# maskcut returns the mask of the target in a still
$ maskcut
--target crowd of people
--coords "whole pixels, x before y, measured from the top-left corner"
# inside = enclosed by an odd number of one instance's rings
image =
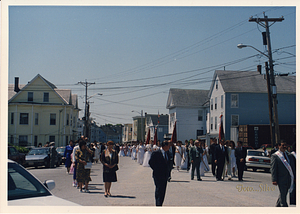
[[[73,186],[78,188],[80,192],[89,192],[88,184],[91,180],[90,173],[92,163],[97,163],[99,162],[103,164],[103,181],[105,184],[105,197],[111,196],[110,190],[112,182],[117,182],[117,176],[116,172],[118,169],[119,157],[128,157],[143,167],[151,167],[153,171],[153,177],[156,188],[155,192],[156,206],[162,206],[165,194],[167,184],[171,179],[172,170],[184,170],[188,171],[193,181],[196,173],[197,181],[202,181],[201,177],[205,177],[205,173],[211,173],[215,176],[217,181],[223,181],[227,177],[229,181],[236,177],[239,181],[243,181],[243,174],[246,161],[247,149],[243,146],[243,142],[238,141],[237,146],[233,140],[224,140],[210,139],[210,147],[206,144],[205,140],[186,140],[184,144],[180,141],[174,143],[170,141],[157,142],[155,143],[151,140],[146,144],[141,141],[136,143],[115,144],[111,141],[104,143],[91,143],[87,147],[87,139],[82,136],[78,141],[74,142],[71,140],[64,153],[65,160],[66,173],[73,174]],[[295,182],[291,181],[283,187],[282,181],[278,177],[278,173],[277,166],[281,167],[279,160],[285,165],[290,177],[295,180],[293,173],[295,166],[296,153],[295,147],[286,153],[287,148],[285,141],[283,144],[277,145],[270,152],[264,151],[267,156],[271,157],[271,166],[272,180],[273,184],[279,186],[280,193],[277,206],[287,206],[286,199],[287,190],[291,191],[291,198],[295,200]],[[284,156],[280,154],[288,154],[287,158],[288,162],[284,162]],[[295,201],[290,203],[295,204]]]

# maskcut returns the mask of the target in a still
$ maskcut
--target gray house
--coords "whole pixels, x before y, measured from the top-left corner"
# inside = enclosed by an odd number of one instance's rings
[[[168,134],[168,126],[169,116],[167,115],[159,114],[161,115],[155,114],[146,114],[145,112],[146,122],[146,134],[145,139],[147,139],[148,130],[150,129],[150,139],[153,140],[154,140],[155,130],[156,127],[157,129],[157,140],[160,140],[161,143],[164,139],[164,135],[167,134]]]
[[[207,127],[207,115],[209,111],[208,100],[208,96],[209,90],[180,89],[175,89],[170,89],[166,107],[169,111],[169,133],[172,134],[175,121],[177,121],[176,125],[177,133],[177,139],[183,142],[190,139],[198,139],[196,138],[206,139]]]
[[[238,137],[238,125],[265,124],[269,124],[269,110],[268,103],[267,84],[265,76],[256,71],[223,71],[217,70],[215,72],[208,96],[210,101],[209,130],[210,137],[218,137],[220,120],[220,115],[223,115],[223,124],[226,140],[232,140],[237,141]],[[275,76],[275,82],[277,86],[278,112],[278,116],[279,124],[296,124],[296,76]]]

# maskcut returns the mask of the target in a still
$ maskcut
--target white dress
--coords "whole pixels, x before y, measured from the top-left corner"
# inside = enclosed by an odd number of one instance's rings
[[[148,162],[149,162],[152,152],[153,149],[151,144],[147,144],[145,148],[146,148],[146,151],[144,155],[143,164],[144,167],[150,167]]]
[[[143,145],[139,145],[137,148],[137,161],[141,166],[143,164],[143,160],[145,151],[145,147]]]
[[[175,158],[174,162],[175,160],[175,165],[176,167],[180,167],[181,166],[182,156],[183,151],[182,153],[182,147],[178,146],[176,146],[175,154]]]
[[[132,152],[131,159],[134,160],[136,159],[136,147],[135,144],[132,148]]]
[[[235,149],[231,149],[231,169],[235,168],[236,169],[237,168],[236,164]]]
[[[209,167],[206,153],[204,156],[203,154],[203,160],[201,160],[200,167],[200,176],[204,176],[204,172],[209,171]],[[208,148],[202,148],[203,150],[204,153],[205,151],[208,152]]]
[[[187,169],[187,161],[188,161],[186,148],[184,147],[182,147],[183,153],[183,157],[181,163],[181,167],[179,168],[183,169]]]
[[[130,157],[131,155],[131,148],[132,147],[128,146],[127,156]]]
[[[119,157],[120,155],[120,157],[123,156],[121,157],[125,156],[123,147],[120,147]]]

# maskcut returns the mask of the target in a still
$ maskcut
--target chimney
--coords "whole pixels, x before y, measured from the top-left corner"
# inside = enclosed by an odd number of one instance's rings
[[[261,70],[262,66],[261,65],[257,65],[257,73],[258,71],[261,75]]]
[[[19,77],[15,77],[15,83],[14,90],[17,94],[20,90],[19,87]]]

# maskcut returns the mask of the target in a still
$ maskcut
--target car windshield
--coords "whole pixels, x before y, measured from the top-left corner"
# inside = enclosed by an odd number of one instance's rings
[[[44,196],[48,196],[52,194],[33,176],[23,168],[17,164],[15,163],[8,163],[8,200],[22,199],[27,198]]]
[[[248,151],[248,156],[266,156],[265,153],[258,151]]]
[[[65,150],[65,148],[61,147],[59,148],[57,148],[57,152],[64,152]]]
[[[29,150],[31,151],[27,154],[30,155],[41,155],[48,154],[48,149],[46,148],[42,149],[35,149]]]

